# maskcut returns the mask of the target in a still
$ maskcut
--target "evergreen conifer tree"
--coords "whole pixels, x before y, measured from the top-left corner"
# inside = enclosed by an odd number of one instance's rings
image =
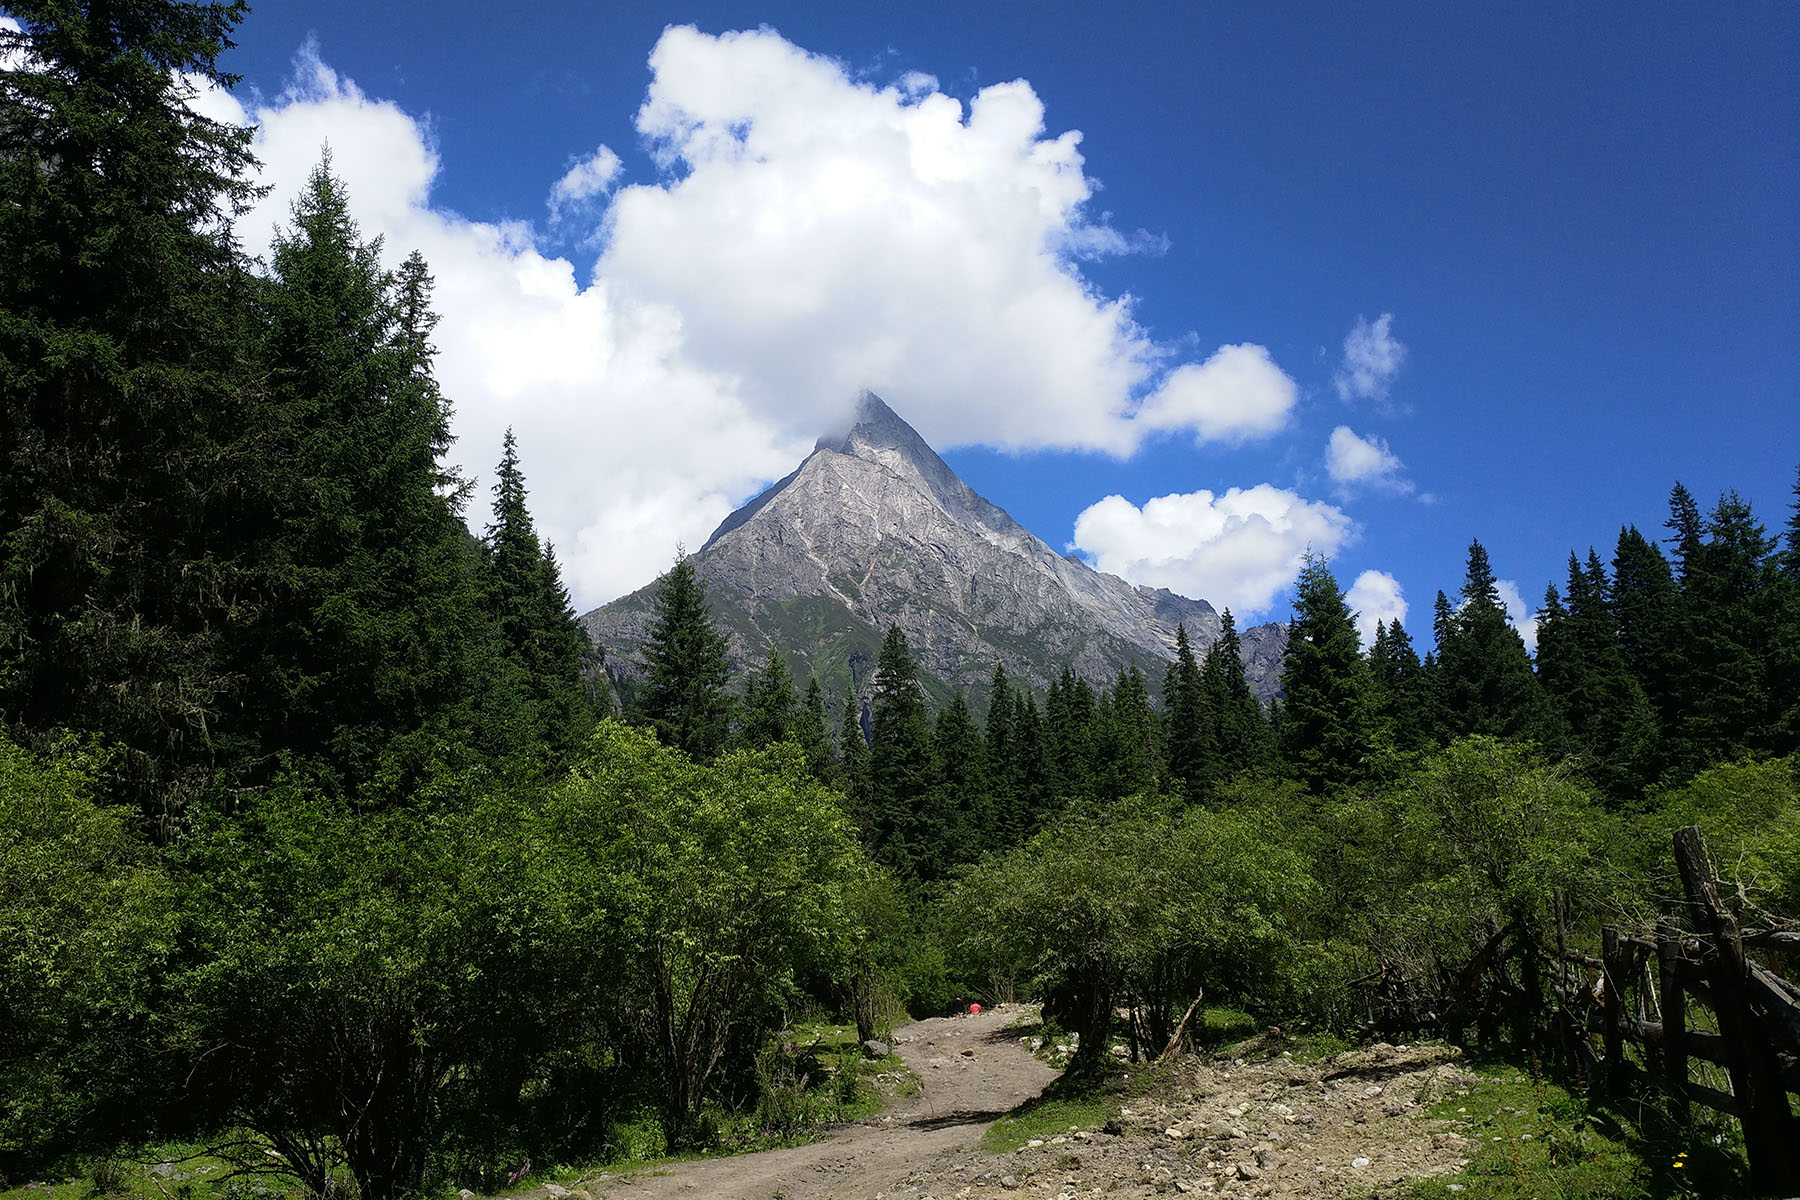
[[[1175,661],[1169,666],[1164,683],[1165,741],[1171,784],[1191,801],[1198,800],[1205,790],[1208,779],[1206,696],[1202,675],[1191,648],[1184,624],[1178,624]]]
[[[793,733],[794,739],[805,753],[809,771],[814,778],[822,783],[830,781],[833,764],[833,753],[828,730],[822,689],[816,676],[809,676],[807,691],[795,718]]]
[[[1533,740],[1552,749],[1561,744],[1560,723],[1535,676],[1522,639],[1511,624],[1484,547],[1476,540],[1470,546],[1461,606],[1450,619],[1437,651],[1445,716],[1453,738],[1473,734]]]
[[[264,615],[260,646],[248,667],[265,749],[297,753],[333,789],[369,800],[407,794],[409,781],[473,724],[477,697],[494,682],[479,675],[482,630],[490,628],[471,564],[472,545],[458,513],[464,490],[446,487],[439,457],[449,442],[449,408],[430,374],[428,279],[416,257],[397,277],[381,268],[378,242],[363,242],[327,158],[317,167],[293,207],[293,227],[277,236],[264,301],[263,355],[277,433],[289,446],[292,485],[269,549],[281,585]]]
[[[1658,742],[1663,741],[1680,720],[1677,684],[1680,627],[1679,596],[1671,568],[1658,546],[1632,525],[1621,528],[1613,561],[1613,579],[1609,600],[1624,665],[1645,695],[1657,722]],[[1667,763],[1666,752],[1659,744],[1645,770],[1647,778],[1659,777]]]
[[[1121,670],[1115,683],[1105,697],[1100,711],[1101,741],[1098,793],[1103,799],[1113,801],[1155,789],[1159,771],[1156,741],[1156,721],[1142,673],[1133,665]]]
[[[870,850],[877,858],[903,874],[915,874],[920,864],[916,861],[926,836],[919,807],[925,802],[931,781],[930,727],[924,692],[904,633],[896,624],[890,625],[879,654],[871,706],[869,750]]]
[[[1345,599],[1325,558],[1308,554],[1297,583],[1293,620],[1283,664],[1283,758],[1301,781],[1316,793],[1361,780],[1368,772],[1372,742],[1364,674],[1358,638]]]
[[[1772,749],[1770,700],[1765,677],[1771,620],[1764,589],[1769,577],[1767,560],[1773,545],[1747,503],[1735,491],[1723,494],[1704,525],[1704,541],[1690,546],[1687,508],[1675,509],[1670,520],[1682,542],[1681,605],[1683,651],[1677,685],[1682,718],[1670,732],[1670,765],[1682,778],[1746,750]]]
[[[1208,772],[1215,782],[1262,765],[1267,758],[1267,727],[1261,708],[1248,684],[1242,657],[1241,642],[1229,607],[1221,613],[1222,635],[1208,653],[1202,672],[1202,690],[1206,715]]]
[[[254,433],[261,410],[247,356],[251,309],[230,222],[256,195],[247,179],[253,131],[215,123],[187,104],[193,87],[236,82],[217,65],[245,4],[72,4],[19,0],[4,6],[19,28],[0,31],[0,532],[0,725],[32,739],[63,729],[105,735],[116,751],[108,798],[136,803],[152,818],[171,822],[182,805],[263,756],[241,721],[240,665],[231,660],[235,626],[260,606],[267,581],[245,542],[247,517],[260,507],[268,462]]]
[[[846,694],[838,735],[834,782],[846,798],[848,808],[862,830],[867,841],[871,822],[869,792],[869,748],[862,721],[862,707],[852,688]]]
[[[1054,810],[1054,790],[1048,762],[1048,749],[1042,714],[1033,696],[1023,688],[1013,691],[1011,776],[1013,804],[1005,825],[1007,836],[1003,844],[1014,845],[1027,840]]]
[[[1016,704],[1014,690],[1003,666],[996,665],[990,685],[988,706],[984,723],[984,761],[987,774],[985,796],[979,808],[979,828],[982,852],[1012,846],[1022,824],[1017,818],[1017,797],[1014,764],[1014,716]]]
[[[704,585],[684,552],[661,581],[655,597],[656,616],[642,654],[647,677],[642,706],[645,716],[663,742],[680,749],[697,761],[709,761],[723,749],[729,728],[731,700],[724,690],[730,674],[726,638],[718,632],[710,612]]]
[[[1772,566],[1768,610],[1771,623],[1768,680],[1770,716],[1770,747],[1775,754],[1788,755],[1800,750],[1800,471],[1797,471],[1792,507]]]
[[[1057,682],[1052,688],[1047,701],[1047,732],[1050,740],[1049,751],[1054,792],[1065,797],[1085,797],[1093,794],[1096,765],[1095,697],[1090,686],[1074,674],[1072,668],[1065,664]]]
[[[527,493],[515,437],[508,428],[493,490],[493,519],[484,536],[486,603],[499,629],[509,684],[522,706],[527,739],[548,746],[558,756],[568,755],[593,726],[592,712],[583,675],[590,654],[589,643],[572,608],[550,545],[540,543],[527,504]]]
[[[800,714],[799,704],[793,690],[792,678],[780,649],[771,642],[764,666],[748,678],[741,708],[741,740],[749,748],[761,748],[781,742],[795,740]]]
[[[1566,609],[1554,587],[1549,590],[1539,625],[1538,676],[1545,690],[1558,704],[1589,778],[1617,805],[1633,803],[1649,780],[1655,750],[1656,720],[1642,688],[1627,669],[1609,595],[1611,588],[1599,556],[1592,549],[1584,563],[1569,555]]]
[[[1379,622],[1367,658],[1371,718],[1376,742],[1390,753],[1405,757],[1426,749],[1430,738],[1425,690],[1425,670],[1400,619],[1396,618],[1390,623]]]
[[[985,788],[984,746],[965,698],[959,690],[938,713],[932,737],[932,785],[920,840],[919,877],[927,880],[942,879],[953,866],[976,860],[982,852],[983,832],[975,826],[981,818],[980,804]]]

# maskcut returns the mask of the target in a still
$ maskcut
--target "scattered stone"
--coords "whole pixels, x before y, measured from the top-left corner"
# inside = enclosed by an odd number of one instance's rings
[[[559,1200],[570,1195],[570,1190],[555,1183],[546,1183],[544,1187],[545,1194],[553,1200]]]
[[[1364,1169],[1371,1165],[1371,1161],[1368,1157],[1359,1156],[1352,1160],[1351,1167],[1358,1169]]]
[[[1236,1178],[1242,1181],[1253,1181],[1261,1178],[1263,1171],[1254,1164],[1246,1161],[1237,1163],[1235,1170]]]
[[[862,1049],[867,1056],[873,1058],[885,1058],[891,1053],[891,1048],[887,1043],[874,1039],[870,1039],[862,1042]]]
[[[1020,1185],[1019,1179],[1011,1174],[1001,1176],[999,1182],[1001,1187],[1010,1190],[1016,1190]]]

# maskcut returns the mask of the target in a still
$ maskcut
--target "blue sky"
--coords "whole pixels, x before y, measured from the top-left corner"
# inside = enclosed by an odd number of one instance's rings
[[[537,4],[497,21],[492,5],[304,3],[252,12],[224,66],[245,76],[230,114],[262,124],[272,197],[245,227],[253,250],[327,137],[366,231],[426,252],[439,277],[441,363],[470,472],[485,472],[506,423],[518,426],[532,491],[583,608],[641,584],[765,481],[785,472],[862,383],[877,388],[978,488],[1047,541],[1129,576],[1229,603],[1253,620],[1284,617],[1293,554],[1324,547],[1345,587],[1376,571],[1359,596],[1370,613],[1403,599],[1415,638],[1427,633],[1433,592],[1457,587],[1471,536],[1534,606],[1572,548],[1609,547],[1623,521],[1658,527],[1676,478],[1706,501],[1735,486],[1773,528],[1786,519],[1800,439],[1800,9],[1792,4],[1237,5],[951,6]],[[1362,387],[1352,387],[1345,340],[1361,328]]]

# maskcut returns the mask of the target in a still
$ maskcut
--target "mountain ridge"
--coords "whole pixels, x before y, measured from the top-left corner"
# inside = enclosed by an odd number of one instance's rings
[[[1206,652],[1221,634],[1220,617],[1208,602],[1131,584],[1057,552],[962,480],[879,396],[864,392],[848,430],[820,438],[800,466],[726,517],[692,557],[739,669],[759,663],[772,642],[781,647],[798,679],[811,670],[834,700],[848,688],[865,700],[881,636],[892,622],[906,633],[933,697],[941,702],[958,689],[980,704],[996,664],[1036,690],[1046,688],[1066,665],[1095,685],[1109,684],[1121,669],[1136,665],[1155,688],[1174,653],[1176,625],[1184,624],[1197,655]],[[627,685],[642,673],[637,657],[653,616],[654,583],[586,614],[582,623],[606,651],[612,669]],[[1241,632],[1246,671],[1260,698],[1276,693],[1285,626],[1264,624]]]

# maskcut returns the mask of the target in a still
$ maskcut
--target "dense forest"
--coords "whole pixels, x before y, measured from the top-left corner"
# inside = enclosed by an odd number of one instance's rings
[[[957,996],[1041,998],[1092,1067],[1122,1006],[1133,1038],[1160,1044],[1200,990],[1264,1017],[1342,1030],[1486,1037],[1530,1008],[1475,1002],[1457,983],[1500,926],[1546,940],[1553,887],[1578,932],[1604,915],[1652,912],[1668,894],[1667,831],[1698,822],[1765,910],[1800,914],[1800,489],[1778,537],[1733,493],[1707,509],[1676,484],[1666,525],[1578,553],[1543,602],[1535,657],[1514,630],[1479,542],[1456,594],[1438,593],[1427,655],[1397,621],[1364,648],[1329,562],[1309,558],[1299,576],[1280,700],[1265,709],[1247,688],[1233,624],[1202,659],[1181,635],[1165,678],[1060,679],[1042,695],[996,672],[985,713],[956,698],[932,712],[898,628],[883,643],[869,708],[791,677],[779,649],[736,678],[699,579],[681,558],[661,581],[641,692],[620,712],[529,510],[523,447],[505,439],[481,536],[468,532],[474,488],[444,468],[452,403],[433,380],[431,274],[418,254],[395,261],[359,231],[325,157],[265,262],[245,259],[232,225],[254,194],[249,131],[212,123],[186,103],[198,82],[232,83],[217,65],[244,4],[8,2],[23,29],[0,34],[0,1178],[17,1182],[83,1155],[174,1136],[228,1142],[283,1169],[310,1194],[387,1199],[452,1184],[493,1190],[521,1163],[603,1158],[649,1124],[670,1147],[707,1145],[718,1113],[755,1103],[767,1040],[802,1008],[840,1012],[866,1037],[902,1012],[939,1013]]]

